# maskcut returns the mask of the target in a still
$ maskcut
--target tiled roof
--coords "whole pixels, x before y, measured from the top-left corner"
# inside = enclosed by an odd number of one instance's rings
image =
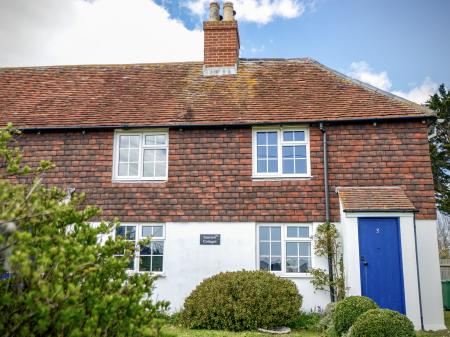
[[[310,59],[282,60],[240,60],[238,75],[203,77],[201,62],[151,64],[57,66],[51,67],[0,68],[0,125],[11,121],[16,127],[25,128],[93,127],[196,125],[261,124],[275,122],[289,123],[334,120],[345,120],[426,117],[434,115],[430,110],[348,78]]]
[[[341,187],[337,189],[341,201],[345,212],[372,211],[414,211],[415,207],[407,196],[402,188],[395,186],[387,186],[385,187]]]

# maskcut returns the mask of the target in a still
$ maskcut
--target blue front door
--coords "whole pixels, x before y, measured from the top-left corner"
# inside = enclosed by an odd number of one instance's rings
[[[358,218],[361,287],[362,295],[373,299],[380,307],[398,311],[399,312],[405,314],[403,276],[400,231],[398,218]]]

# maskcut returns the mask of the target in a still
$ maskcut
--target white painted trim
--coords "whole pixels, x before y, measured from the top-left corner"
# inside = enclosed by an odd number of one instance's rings
[[[281,178],[285,179],[294,178],[311,178],[311,167],[310,144],[310,140],[309,127],[304,125],[292,126],[283,126],[256,126],[252,128],[252,179],[274,179]],[[306,156],[307,172],[303,174],[282,174],[282,149],[283,145],[289,145],[290,142],[284,142],[282,138],[283,135],[283,131],[305,131],[305,142],[292,142],[293,146],[298,145],[306,145]],[[274,173],[257,173],[257,131],[272,131],[277,133],[278,172]]]
[[[116,129],[114,135],[113,155],[112,180],[114,182],[122,183],[135,182],[165,182],[168,180],[169,160],[169,131],[167,128],[163,129],[138,129],[126,130]],[[164,148],[166,151],[166,171],[164,177],[143,177],[143,150],[146,148],[152,148],[152,146],[144,145],[146,135],[154,135],[157,134],[164,134],[166,137],[166,144],[163,146],[158,146],[157,148]],[[140,136],[138,167],[138,176],[123,177],[119,177],[118,173],[119,163],[119,137],[122,135],[129,135]]]
[[[413,213],[411,212],[354,212],[348,213],[350,212],[343,212],[345,213],[347,218],[351,218],[370,217],[413,217]]]

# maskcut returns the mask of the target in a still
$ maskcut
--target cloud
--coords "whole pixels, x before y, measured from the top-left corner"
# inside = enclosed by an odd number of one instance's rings
[[[435,93],[438,87],[437,83],[433,82],[430,77],[426,77],[420,86],[413,87],[409,90],[405,91],[397,90],[392,90],[392,83],[386,71],[375,72],[366,61],[351,62],[350,69],[347,73],[348,76],[369,84],[385,91],[389,91],[393,94],[409,100],[419,104],[424,104],[429,98],[429,97]]]
[[[29,66],[40,65],[106,63],[135,63],[146,62],[203,60],[203,33],[199,30],[188,30],[181,22],[171,18],[167,10],[150,0],[42,0],[38,1],[20,0],[7,0],[0,3],[0,45],[2,49],[0,56],[0,66]]]
[[[430,97],[432,95],[436,93],[438,88],[438,84],[434,82],[427,76],[420,86],[414,87],[407,91],[392,91],[392,93],[399,96],[414,102],[421,104],[425,103]]]
[[[242,21],[246,21],[261,24],[266,24],[272,21],[277,17],[289,19],[295,18],[303,15],[307,8],[313,10],[315,5],[315,0],[300,1],[298,0],[234,0],[234,7],[237,13],[236,16],[237,20]],[[192,14],[199,16],[202,19],[207,16],[210,0],[191,0],[187,2],[186,7],[190,10]]]
[[[386,91],[390,90],[392,86],[391,82],[386,71],[376,72],[371,68],[367,62],[363,61],[358,61],[360,62],[355,62],[351,63],[350,67],[350,71],[348,73],[349,76],[356,79],[369,84]]]

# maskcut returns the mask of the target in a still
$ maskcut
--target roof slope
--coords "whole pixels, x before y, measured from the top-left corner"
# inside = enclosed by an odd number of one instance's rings
[[[367,211],[371,212],[378,211],[414,211],[415,207],[407,196],[402,188],[395,186],[384,186],[379,187],[341,187],[337,189],[341,201],[345,212],[360,212]]]
[[[255,124],[275,122],[308,122],[312,121],[375,118],[394,118],[432,116],[432,112],[425,108],[350,79],[310,59],[282,60],[240,60],[238,75],[203,77],[202,62],[152,64],[67,66],[20,68],[0,68],[0,124],[11,122],[18,128],[40,128],[118,126],[141,126]]]

